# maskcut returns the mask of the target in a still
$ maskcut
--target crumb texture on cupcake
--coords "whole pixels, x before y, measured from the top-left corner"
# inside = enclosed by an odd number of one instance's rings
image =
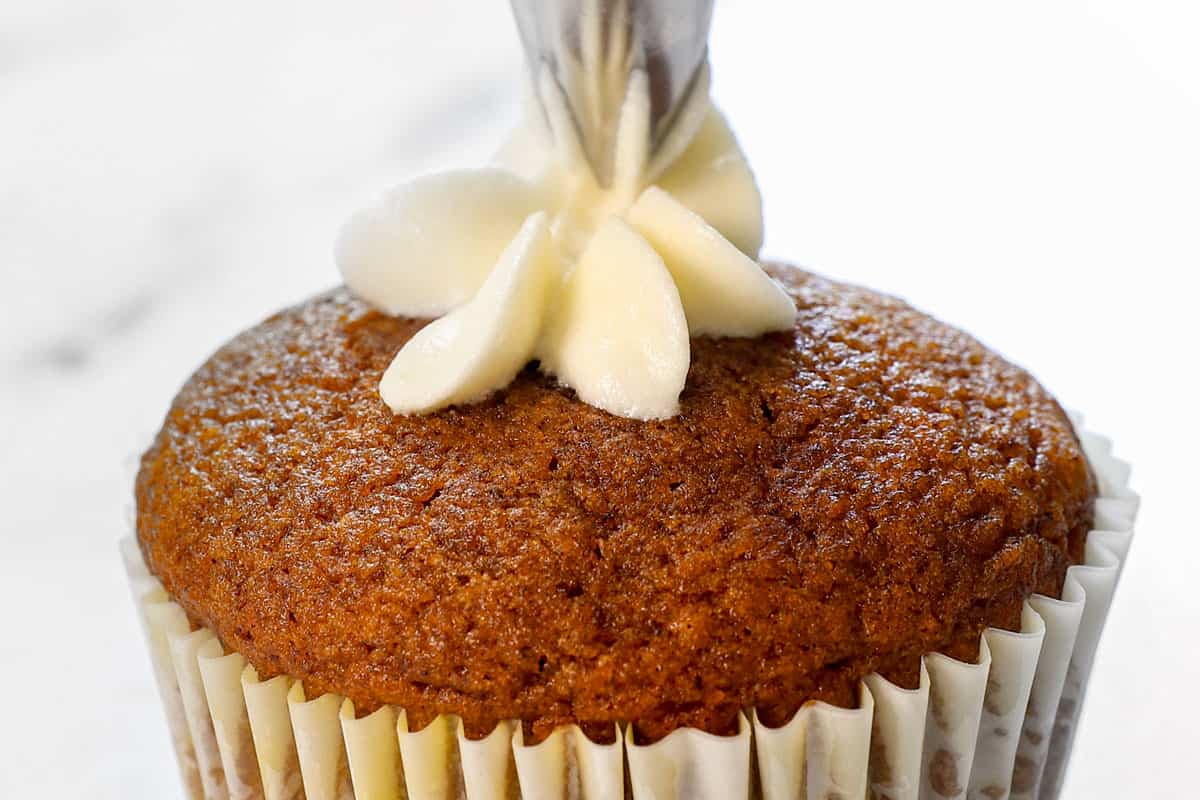
[[[378,396],[379,378],[398,349],[427,322],[388,317],[338,289],[274,316],[222,347],[183,387],[142,464],[137,483],[137,534],[148,565],[197,624],[208,626],[266,676],[283,673],[302,679],[309,695],[330,691],[351,697],[361,712],[387,702],[406,708],[415,729],[440,712],[462,715],[470,736],[485,735],[498,719],[522,718],[536,739],[569,721],[611,734],[611,720],[634,721],[639,736],[651,740],[684,725],[728,733],[739,709],[755,706],[768,724],[780,723],[809,698],[852,706],[859,679],[875,670],[904,684],[915,681],[919,656],[932,650],[972,659],[982,628],[1018,628],[1022,600],[1033,592],[1058,594],[1068,565],[1080,561],[1095,494],[1094,482],[1070,423],[1053,398],[1030,377],[966,335],[894,299],[782,266],[769,267],[799,308],[795,330],[754,339],[695,339],[679,416],[651,423],[615,417],[582,403],[531,366],[488,401],[423,417],[394,416]]]

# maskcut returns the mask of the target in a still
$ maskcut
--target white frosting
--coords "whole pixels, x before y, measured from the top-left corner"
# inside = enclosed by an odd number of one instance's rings
[[[684,306],[666,265],[654,249],[625,222],[614,216],[603,222],[563,284],[557,302],[550,315],[540,350],[543,366],[567,385],[574,387],[581,400],[619,415],[642,419],[663,418],[675,415],[689,366],[690,344]]]
[[[424,327],[402,348],[382,377],[379,390],[385,402],[397,413],[421,412],[480,399],[497,388],[508,384],[528,361],[541,331],[546,300],[557,270],[546,213],[540,212],[530,215],[472,300]]]
[[[795,317],[795,307],[791,298],[773,281],[765,279],[762,268],[698,215],[660,188],[653,186],[645,190],[627,214],[627,220],[661,256],[675,283],[687,318],[688,328],[692,335],[736,336],[753,337],[770,331],[791,328]]]
[[[538,188],[506,169],[454,170],[424,177],[402,185],[387,193],[374,205],[355,213],[342,229],[335,253],[346,284],[359,296],[391,314],[419,317],[438,316],[472,299],[525,219],[545,205]]]
[[[337,259],[347,285],[361,297],[393,314],[416,317],[442,315],[405,344],[381,380],[381,396],[396,413],[423,413],[478,400],[504,386],[532,359],[588,403],[621,416],[647,419],[675,415],[690,360],[689,335],[752,336],[792,328],[795,304],[755,261],[762,239],[761,200],[752,174],[724,118],[707,103],[707,69],[702,70],[696,90],[704,93],[682,113],[690,116],[651,154],[649,93],[644,73],[633,72],[616,130],[610,180],[603,185],[590,168],[560,89],[549,79],[540,84],[547,116],[533,115],[504,146],[494,167],[437,174],[405,184],[350,219],[338,240]]]

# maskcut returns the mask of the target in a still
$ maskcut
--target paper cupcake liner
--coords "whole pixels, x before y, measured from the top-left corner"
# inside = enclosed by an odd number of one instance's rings
[[[935,653],[923,657],[918,689],[902,689],[876,674],[861,682],[859,707],[850,709],[810,701],[783,727],[767,728],[752,709],[740,716],[737,735],[719,736],[683,728],[650,745],[636,743],[630,726],[617,726],[613,744],[592,743],[577,726],[561,727],[537,745],[525,745],[520,723],[507,720],[481,741],[468,739],[458,718],[443,715],[419,731],[410,731],[405,711],[387,706],[359,719],[350,700],[331,694],[308,699],[301,683],[282,675],[263,682],[240,654],[226,652],[211,630],[192,630],[183,611],[148,572],[131,537],[120,545],[142,621],[187,797],[220,800],[411,800],[610,799],[662,800],[751,798],[802,800],[1057,800],[1099,639],[1130,542],[1139,500],[1128,487],[1129,466],[1113,457],[1109,440],[1083,431],[1080,436],[1099,483],[1095,529],[1087,536],[1085,564],[1069,568],[1061,599],[1033,595],[1024,605],[1020,632],[986,629],[975,662],[966,663]]]

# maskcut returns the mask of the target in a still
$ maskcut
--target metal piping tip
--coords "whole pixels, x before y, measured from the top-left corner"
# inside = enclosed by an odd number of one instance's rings
[[[564,99],[586,158],[601,185],[612,184],[616,135],[632,74],[645,72],[650,104],[649,153],[653,156],[686,138],[679,129],[697,124],[697,115],[685,111],[700,92],[707,99],[707,42],[714,0],[510,0],[536,88],[547,85],[547,75]],[[551,114],[542,91],[536,92],[544,113]]]

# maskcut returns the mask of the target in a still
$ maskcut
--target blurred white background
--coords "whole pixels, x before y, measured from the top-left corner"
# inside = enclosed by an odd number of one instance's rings
[[[0,480],[2,498],[0,685],[6,692],[0,735],[0,798],[179,797],[163,722],[114,546],[125,531],[135,461],[182,381],[224,338],[338,279],[329,253],[338,223],[364,198],[419,171],[483,162],[516,116],[525,74],[504,0],[384,1],[4,0],[0,8]],[[1137,539],[1100,654],[1066,795],[1073,799],[1190,796],[1197,696],[1183,681],[1197,675],[1200,593],[1194,579],[1200,544],[1191,503],[1196,459],[1197,273],[1200,243],[1200,11],[1195,3],[1154,0],[850,0],[801,2],[719,1],[712,44],[716,99],[729,113],[762,183],[767,203],[767,251],[843,279],[882,287],[970,331],[1034,372],[1132,462],[1144,501]]]

